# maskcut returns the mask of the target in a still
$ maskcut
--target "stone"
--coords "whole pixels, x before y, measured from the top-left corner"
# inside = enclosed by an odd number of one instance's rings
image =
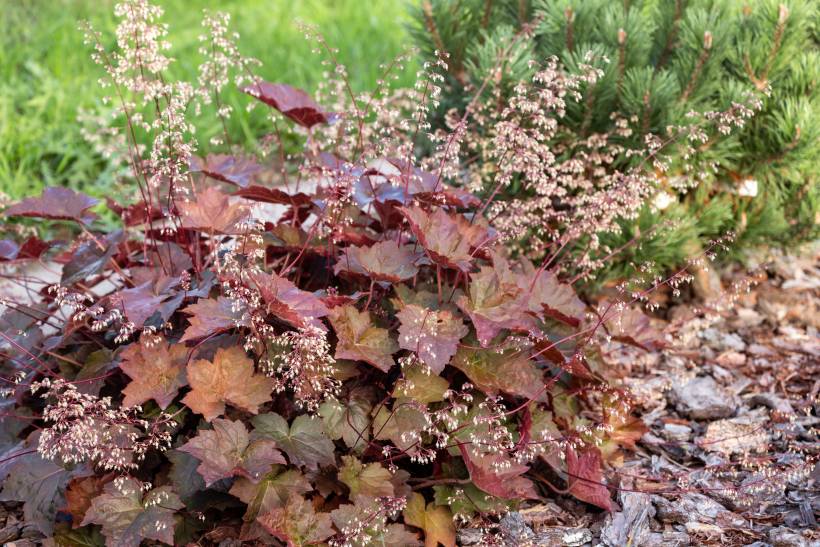
[[[764,411],[752,411],[735,418],[720,420],[709,423],[704,436],[699,439],[697,443],[703,449],[710,452],[716,452],[726,455],[738,453],[761,452],[768,449],[769,435],[766,425],[768,417]]]
[[[734,413],[738,405],[737,398],[733,393],[719,385],[711,376],[695,377],[684,383],[674,383],[670,392],[670,400],[680,412],[695,420],[709,420],[729,417]]]
[[[726,508],[716,501],[702,494],[696,493],[687,493],[673,501],[660,496],[655,496],[653,500],[657,513],[657,518],[661,521],[682,524],[692,521],[708,523],[714,523],[721,513],[728,512]]]
[[[662,434],[667,440],[681,442],[686,442],[690,440],[692,433],[692,429],[685,425],[674,423],[666,423],[663,427]]]
[[[809,543],[807,539],[802,536],[799,532],[783,527],[769,529],[768,538],[773,547],[809,547]]]

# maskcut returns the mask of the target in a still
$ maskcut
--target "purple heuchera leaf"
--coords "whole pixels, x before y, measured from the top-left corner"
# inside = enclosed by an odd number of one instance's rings
[[[375,244],[369,247],[359,247],[355,246],[346,248],[336,264],[334,271],[337,275],[344,271],[364,275],[376,281],[395,283],[409,279],[415,276],[418,272],[417,262],[420,256],[409,246],[399,246],[394,240],[387,240]]]
[[[204,479],[207,487],[224,478],[243,476],[255,482],[268,472],[273,464],[288,464],[272,439],[259,439],[251,441],[247,430],[242,422],[218,418],[213,421],[213,430],[200,430],[198,435],[179,448],[180,451],[187,452],[201,461],[197,469]]]
[[[243,91],[278,110],[287,117],[303,127],[309,128],[320,123],[329,124],[335,121],[336,115],[325,111],[304,91],[286,84],[278,83],[272,83],[259,80],[254,83],[244,87]]]
[[[201,172],[209,177],[245,188],[263,168],[250,157],[237,156],[226,154],[209,154],[204,159],[193,154],[189,160],[189,171],[194,172]]]
[[[593,446],[576,449],[569,443],[566,448],[566,458],[568,477],[568,489],[571,494],[580,500],[597,506],[608,511],[612,510],[609,491],[603,483],[601,451]]]
[[[485,266],[477,273],[471,275],[468,294],[459,296],[456,303],[471,319],[476,330],[477,336],[482,346],[486,347],[496,335],[505,329],[523,331],[529,331],[532,327],[532,318],[525,314],[526,304],[522,297],[523,291],[514,276],[508,269],[497,266]]]
[[[297,288],[291,281],[276,274],[253,273],[250,277],[260,292],[268,307],[268,312],[297,328],[301,328],[309,325],[324,331],[328,330],[320,319],[328,314],[328,309],[319,297],[311,293]]]
[[[76,192],[68,188],[58,187],[49,187],[44,189],[40,197],[29,197],[3,211],[6,216],[20,216],[44,218],[59,220],[73,220],[87,225],[97,217],[87,210],[95,205],[100,201],[84,194]]]
[[[102,532],[106,539],[106,545],[115,545],[119,547],[138,547],[146,538],[170,544],[174,544],[174,531],[176,524],[173,514],[184,506],[178,495],[168,486],[156,488],[143,495],[142,483],[130,477],[126,477],[121,480],[109,482],[105,486],[102,494],[92,499],[91,504],[81,525],[98,524],[102,526]]]
[[[447,310],[435,311],[413,304],[409,304],[396,314],[401,323],[399,330],[399,344],[401,348],[416,352],[421,360],[436,374],[440,374],[457,350],[459,340],[468,334],[469,330],[460,317]]]
[[[494,453],[480,453],[474,448],[459,442],[459,449],[473,483],[480,489],[494,496],[504,499],[535,499],[539,497],[532,482],[521,475],[530,470],[528,466],[514,462],[510,457],[500,452]]]
[[[442,208],[437,208],[431,215],[419,207],[399,208],[408,221],[414,236],[425,249],[433,262],[442,267],[458,269],[464,272],[469,271],[472,267],[473,257],[470,253],[471,241],[469,234],[462,231],[465,225],[460,225],[455,218],[447,214]]]

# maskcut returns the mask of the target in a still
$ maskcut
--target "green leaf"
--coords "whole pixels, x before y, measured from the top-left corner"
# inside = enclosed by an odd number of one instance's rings
[[[283,471],[279,468],[269,473],[257,484],[243,477],[238,478],[231,487],[230,493],[248,505],[243,518],[245,523],[242,533],[243,540],[249,540],[260,536],[260,525],[256,520],[259,515],[264,515],[276,508],[284,507],[291,495],[301,496],[313,489],[305,477],[298,470],[289,470]]]
[[[421,545],[417,534],[410,532],[403,524],[392,524],[386,525],[387,517],[383,505],[379,499],[361,495],[356,498],[354,504],[343,504],[331,512],[331,517],[336,527],[346,538],[346,545],[353,547],[368,547],[372,546],[391,547],[396,546],[407,547]],[[367,525],[363,530],[363,523]]]
[[[121,547],[138,547],[144,539],[152,539],[173,545],[175,524],[174,513],[185,506],[171,487],[162,487],[151,490],[143,496],[141,482],[129,477],[106,484],[103,494],[93,499],[82,525],[93,524],[101,524],[106,540],[106,545]]]
[[[375,438],[382,440],[389,440],[398,448],[404,451],[414,452],[413,447],[418,445],[424,428],[429,425],[424,413],[419,409],[419,404],[410,399],[395,399],[392,411],[382,405],[373,420],[373,429]]]
[[[273,439],[280,448],[284,450],[292,464],[314,469],[321,465],[335,465],[335,447],[332,441],[325,434],[322,420],[305,415],[297,416],[289,428],[286,420],[274,412],[253,417],[252,422],[255,429],[255,435]]]
[[[332,440],[342,439],[348,447],[357,452],[363,450],[370,438],[370,414],[373,406],[368,399],[357,395],[355,389],[346,402],[335,399],[329,400],[321,405],[318,412],[323,421],[325,429]]]
[[[449,388],[449,382],[445,379],[426,370],[418,366],[403,367],[404,376],[397,381],[393,396],[400,398],[407,398],[412,399],[422,404],[427,404],[444,400],[444,394]]]
[[[352,500],[361,495],[378,497],[381,496],[394,496],[394,486],[391,481],[392,475],[388,470],[377,463],[364,464],[354,456],[342,456],[342,466],[339,471],[339,480],[345,484],[350,490],[350,496]]]
[[[496,515],[505,514],[514,504],[509,501],[493,496],[482,491],[473,482],[463,485],[456,486],[446,485],[437,485],[433,487],[435,504],[449,507],[454,514],[468,518],[480,513],[486,515]]]

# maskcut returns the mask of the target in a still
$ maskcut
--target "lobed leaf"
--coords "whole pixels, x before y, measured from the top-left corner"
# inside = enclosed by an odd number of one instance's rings
[[[162,410],[166,409],[178,394],[180,388],[187,385],[186,366],[188,359],[188,349],[183,345],[167,343],[163,336],[156,340],[144,335],[138,343],[134,343],[125,348],[120,355],[121,360],[120,367],[132,380],[123,391],[123,406],[141,405],[152,398]]]
[[[255,374],[253,361],[247,357],[243,349],[235,345],[227,349],[219,348],[211,362],[203,359],[194,361],[188,364],[187,371],[188,380],[192,389],[183,399],[183,403],[194,411],[203,415],[208,422],[225,413],[225,404],[229,403],[250,413],[256,414],[260,405],[270,400],[274,384],[273,380],[260,374]]]
[[[72,220],[84,224],[90,224],[97,216],[88,210],[100,201],[65,187],[45,187],[39,197],[28,197],[4,210],[4,215],[9,216],[19,216],[43,218],[57,220]]]

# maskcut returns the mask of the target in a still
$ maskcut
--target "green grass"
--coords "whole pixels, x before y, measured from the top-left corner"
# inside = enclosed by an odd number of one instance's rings
[[[37,193],[42,186],[65,185],[97,195],[105,195],[115,190],[114,174],[82,138],[77,120],[78,110],[99,110],[104,92],[96,82],[103,72],[91,60],[78,25],[81,20],[89,20],[113,45],[113,0],[0,0],[0,143],[0,191],[14,198]],[[404,5],[394,0],[156,0],[165,10],[163,21],[169,24],[170,55],[176,59],[170,76],[194,82],[200,57],[197,51],[203,9],[227,11],[232,15],[232,28],[241,34],[239,43],[242,53],[264,62],[258,73],[267,80],[283,82],[312,90],[321,79],[325,67],[295,23],[300,20],[318,27],[330,45],[339,49],[338,59],[347,66],[354,90],[371,89],[379,74],[379,65],[392,59],[409,44],[404,28]],[[270,129],[260,109],[248,116],[241,107],[251,99],[233,90],[226,99],[237,106],[232,138],[248,144]],[[415,71],[410,67],[397,83],[401,85],[410,84]],[[205,135],[218,131],[215,123],[202,129]]]

